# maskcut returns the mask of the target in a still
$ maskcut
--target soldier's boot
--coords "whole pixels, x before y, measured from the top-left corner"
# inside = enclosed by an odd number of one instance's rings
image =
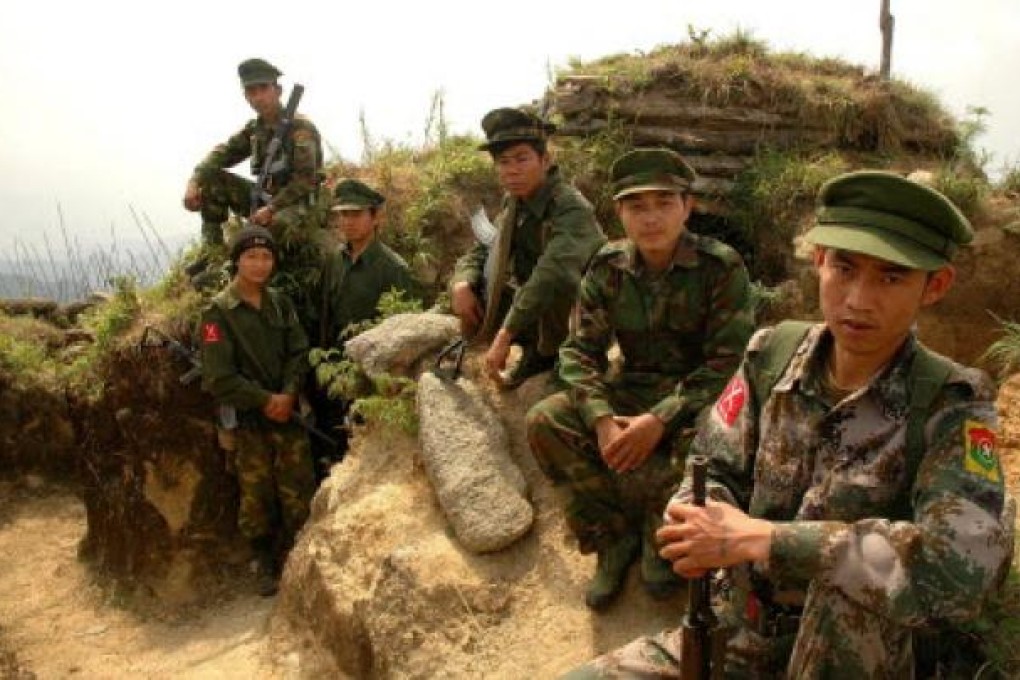
[[[626,578],[628,570],[636,557],[640,547],[640,537],[629,533],[606,547],[599,550],[597,554],[597,562],[595,574],[587,590],[585,599],[587,606],[599,612],[609,606],[621,590]]]
[[[255,559],[256,575],[256,588],[259,595],[265,597],[274,596],[278,590],[278,579],[276,561],[272,539],[268,537],[260,537],[251,541],[251,546]]]
[[[658,548],[654,536],[654,530],[646,530],[642,538],[641,574],[644,587],[647,593],[654,599],[665,599],[676,593],[683,581],[672,569],[672,564],[658,555]]]
[[[507,374],[501,385],[503,389],[511,390],[518,388],[526,379],[552,369],[555,365],[557,355],[547,356],[540,354],[537,347],[530,343],[523,346],[521,357],[515,365]]]

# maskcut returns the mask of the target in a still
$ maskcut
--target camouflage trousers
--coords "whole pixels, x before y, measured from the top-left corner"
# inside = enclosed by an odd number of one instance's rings
[[[236,467],[240,490],[240,506],[238,516],[238,525],[241,532],[248,540],[277,535],[281,529],[285,538],[293,539],[307,518],[315,486],[314,473],[307,435],[300,426],[289,423],[284,425],[261,423],[254,427],[242,427],[237,430],[236,445]]]
[[[621,474],[610,469],[601,457],[595,433],[586,426],[568,390],[562,391],[544,399],[531,408],[527,416],[529,444],[538,464],[554,486],[561,488],[566,498],[566,519],[577,538],[582,553],[590,553],[607,546],[628,533],[651,534],[660,524],[665,504],[682,479],[684,447],[680,438],[664,438],[652,455],[636,470]],[[663,395],[640,389],[626,390],[612,391],[610,399],[615,414],[629,416],[647,412]]]
[[[796,633],[765,637],[742,616],[735,616],[727,605],[718,612],[720,621],[729,633],[723,674],[725,678],[758,680],[783,678],[796,679],[887,679],[913,677],[912,631],[851,601],[836,589],[812,583]],[[587,680],[611,678],[680,678],[682,641],[680,628],[636,640],[562,676],[571,680]]]

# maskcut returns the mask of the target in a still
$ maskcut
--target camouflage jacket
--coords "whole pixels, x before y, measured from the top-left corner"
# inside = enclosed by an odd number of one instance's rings
[[[264,291],[261,308],[257,309],[242,301],[232,284],[215,296],[203,312],[200,329],[203,388],[212,394],[218,403],[232,405],[239,410],[261,409],[274,393],[297,394],[307,369],[308,341],[291,301],[286,295],[270,289]]]
[[[748,274],[738,253],[719,241],[685,231],[678,243],[670,267],[664,272],[655,276],[642,265],[640,255],[630,240],[606,244],[596,255],[582,281],[575,308],[571,334],[560,350],[560,376],[568,385],[587,425],[592,428],[598,418],[613,413],[609,398],[610,387],[654,390],[658,401],[650,410],[672,431],[714,400],[737,365],[754,326]],[[608,377],[608,352],[614,340],[618,343],[623,367],[619,375]]]
[[[709,454],[709,494],[746,510],[753,516],[777,522],[768,563],[751,569],[777,589],[795,596],[816,578],[865,609],[882,614],[900,626],[917,626],[934,619],[955,620],[973,615],[1012,551],[1012,503],[1007,503],[1002,472],[994,453],[995,390],[985,373],[956,364],[929,411],[924,431],[926,447],[915,476],[909,480],[905,447],[910,397],[907,375],[918,342],[911,336],[887,367],[866,386],[838,401],[827,393],[822,378],[832,338],[821,324],[810,330],[764,404],[755,404],[755,384],[763,369],[756,360],[772,329],[762,330],[751,339],[743,363],[711,410],[693,445],[693,451]],[[733,569],[734,598],[746,597],[748,570]],[[688,481],[677,496],[689,499]],[[736,612],[745,610],[741,602],[734,602]]]
[[[349,324],[357,323],[375,318],[379,313],[378,304],[382,294],[395,289],[414,299],[420,298],[421,290],[402,257],[375,238],[365,249],[356,260],[351,257],[349,249],[344,244],[328,257],[324,264],[319,283],[311,298],[314,309],[309,311],[309,316],[318,324],[319,334],[315,341],[326,348],[339,344],[340,335]]]
[[[286,160],[284,170],[272,176],[270,192],[273,196],[270,205],[277,210],[293,205],[315,194],[318,190],[323,157],[320,135],[314,124],[301,114],[297,114],[288,135],[284,138],[283,153]],[[249,157],[252,176],[258,176],[264,162],[266,150],[273,136],[274,126],[266,122],[260,117],[249,121],[242,129],[217,146],[196,166],[193,176],[196,180],[209,171],[231,168]]]
[[[514,229],[510,243],[510,272],[518,287],[510,309],[501,325],[515,336],[536,324],[541,316],[559,300],[574,299],[583,270],[594,252],[606,241],[591,205],[583,195],[561,177],[558,168],[551,167],[545,182],[533,196],[526,200],[505,196],[502,209],[495,222],[497,229]],[[477,244],[458,261],[450,284],[465,281],[478,288],[481,284],[488,246]],[[516,215],[516,224],[507,224],[510,215]]]

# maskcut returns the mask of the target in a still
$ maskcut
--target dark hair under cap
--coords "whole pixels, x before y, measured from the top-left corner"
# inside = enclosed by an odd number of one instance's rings
[[[271,233],[263,227],[252,225],[248,225],[241,229],[231,238],[229,246],[230,260],[236,264],[243,252],[251,248],[258,247],[268,248],[275,256],[277,252],[275,241]]]

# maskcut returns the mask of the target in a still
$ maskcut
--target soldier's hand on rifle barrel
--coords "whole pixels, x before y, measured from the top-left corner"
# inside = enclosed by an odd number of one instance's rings
[[[197,183],[193,181],[189,181],[186,187],[183,203],[185,209],[193,212],[200,210],[202,202],[201,190]]]
[[[686,578],[696,578],[704,575],[708,570],[748,562],[762,562],[767,560],[771,544],[773,525],[768,521],[751,517],[738,508],[726,503],[708,500],[704,508],[671,500],[666,509],[667,523],[657,531],[656,537],[661,547],[659,556],[672,562],[674,572]]]
[[[253,213],[249,218],[250,222],[258,226],[267,227],[271,224],[274,212],[271,206],[266,205],[260,208]]]
[[[460,319],[462,336],[469,338],[474,334],[482,320],[483,310],[480,302],[468,282],[462,282],[455,283],[451,291],[451,304],[453,312]]]

